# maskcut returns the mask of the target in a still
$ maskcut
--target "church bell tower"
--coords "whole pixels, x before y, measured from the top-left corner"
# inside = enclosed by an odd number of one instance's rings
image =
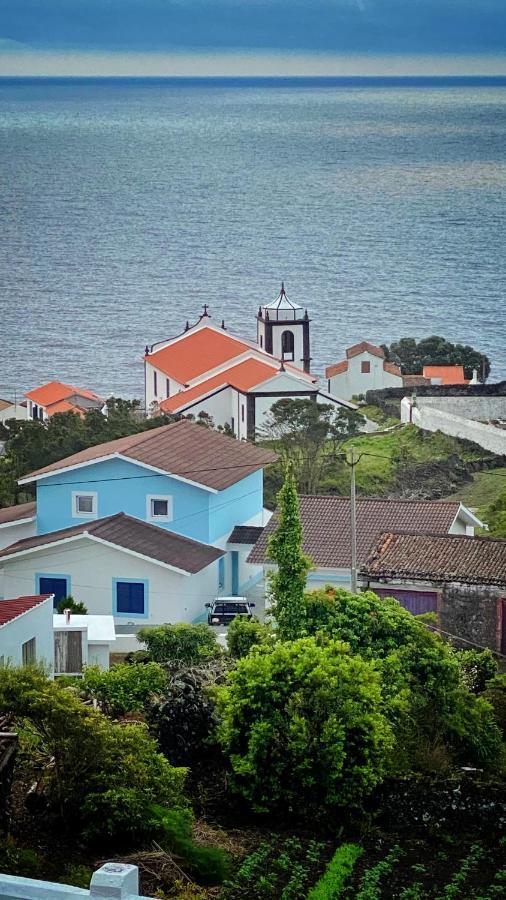
[[[307,311],[289,299],[282,282],[280,292],[277,298],[268,304],[260,306],[257,317],[257,343],[262,350],[285,362],[289,362],[306,372],[310,372],[310,322]]]

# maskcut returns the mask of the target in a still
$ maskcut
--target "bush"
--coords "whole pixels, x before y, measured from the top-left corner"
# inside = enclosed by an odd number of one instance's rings
[[[212,737],[217,721],[215,711],[215,703],[208,691],[209,686],[219,674],[212,670],[190,669],[180,670],[170,679],[163,700],[152,705],[148,715],[150,723],[157,736],[159,747],[173,765],[193,765],[210,753]]]
[[[263,649],[240,660],[229,676],[227,686],[220,691],[221,722],[218,734],[232,766],[235,787],[259,813],[277,809],[303,814],[324,815],[327,810],[342,806],[356,806],[381,781],[393,741],[390,727],[383,713],[380,678],[373,664],[350,654],[342,644],[331,642],[325,647],[318,646],[313,637],[275,645],[272,650]]]
[[[500,674],[491,680],[487,685],[483,696],[492,706],[494,717],[498,725],[502,732],[504,739],[506,739],[506,674]]]
[[[113,666],[108,672],[96,667],[86,667],[80,684],[81,693],[84,697],[97,700],[102,708],[107,714],[115,716],[143,710],[152,698],[163,693],[167,685],[167,674],[161,666],[153,661],[144,664],[140,663],[129,665],[125,663]]]
[[[485,690],[487,682],[497,674],[497,664],[491,650],[478,651],[472,650],[462,650],[456,651],[457,659],[460,667],[463,683],[468,690],[475,694],[480,694]]]
[[[0,838],[0,870],[3,874],[14,875],[27,878],[35,878],[40,877],[41,863],[41,859],[37,852],[29,849],[19,847],[17,843],[11,836]]]
[[[205,624],[194,625],[185,623],[178,623],[174,625],[168,624],[155,627],[139,629],[138,640],[146,644],[148,650],[153,660],[160,663],[171,662],[176,662],[186,665],[192,665],[207,660],[215,658],[220,655],[221,651],[216,639],[215,633]]]
[[[160,830],[159,843],[167,850],[178,855],[183,860],[184,868],[202,884],[209,885],[222,884],[229,868],[229,856],[219,848],[202,846],[193,841],[191,831],[192,818],[188,811],[180,810],[170,810],[154,805],[151,809],[151,813],[159,824]]]
[[[87,614],[88,612],[87,608],[84,603],[74,600],[73,596],[69,596],[60,600],[57,605],[57,612],[62,615],[66,610],[70,610],[71,613],[83,615]]]
[[[259,646],[265,644],[274,636],[271,628],[255,619],[248,620],[246,617],[236,616],[229,625],[227,631],[227,644],[230,655],[234,658],[239,659],[247,655],[253,646]]]
[[[307,896],[307,900],[337,900],[340,896],[346,881],[350,876],[357,860],[363,852],[359,846],[354,844],[343,844],[336,850],[323,875]]]

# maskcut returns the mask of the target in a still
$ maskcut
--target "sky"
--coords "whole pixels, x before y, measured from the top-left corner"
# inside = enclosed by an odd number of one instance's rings
[[[0,75],[150,75],[359,74],[506,74],[506,0],[0,0]]]

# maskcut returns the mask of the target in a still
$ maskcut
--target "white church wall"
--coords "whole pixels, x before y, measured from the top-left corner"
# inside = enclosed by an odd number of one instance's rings
[[[363,353],[349,359],[347,371],[336,374],[329,379],[329,388],[331,393],[348,400],[355,396],[365,393],[369,390],[380,390],[387,387],[402,387],[402,377],[394,375],[384,370],[383,365],[384,359],[365,351]],[[369,363],[370,371],[365,373],[361,371],[363,362]]]

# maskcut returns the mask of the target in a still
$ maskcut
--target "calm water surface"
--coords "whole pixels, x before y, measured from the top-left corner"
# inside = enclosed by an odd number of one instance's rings
[[[364,338],[375,342],[436,333],[477,346],[492,357],[494,378],[506,377],[506,87],[374,86],[144,82],[4,82],[0,82],[0,396],[20,392],[53,377],[124,396],[141,396],[143,388],[142,352],[145,344],[177,333],[209,303],[213,316],[238,334],[253,338],[258,305],[275,297],[282,278],[290,296],[308,307],[312,320],[312,353],[316,372],[342,357],[344,347]]]

